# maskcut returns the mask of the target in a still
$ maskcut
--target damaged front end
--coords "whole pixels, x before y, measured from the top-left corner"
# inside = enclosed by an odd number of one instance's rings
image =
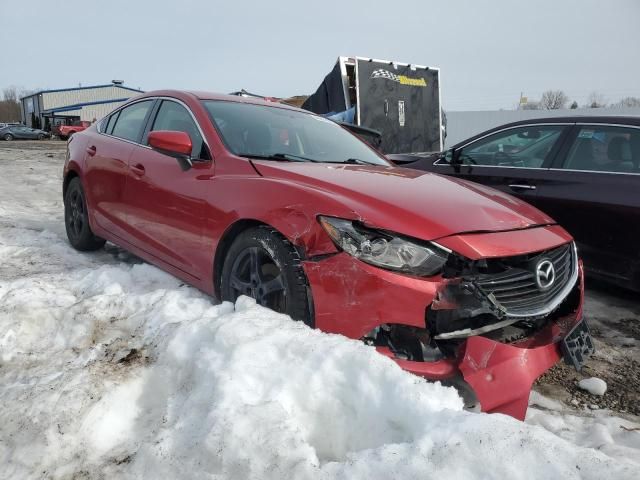
[[[563,356],[579,370],[583,358],[593,352],[593,348],[586,325],[582,319],[583,284],[581,267],[574,244],[570,243],[538,253],[504,258],[471,260],[452,254],[443,271],[442,282],[426,311],[424,328],[397,324],[382,324],[363,337],[364,341],[395,360],[402,368],[432,380],[440,380],[459,389],[468,407],[480,407],[482,411],[504,413],[524,420],[532,383]],[[564,341],[572,329],[576,339],[572,344]]]
[[[322,330],[360,339],[395,361],[401,368],[430,380],[437,380],[457,387],[468,405],[486,412],[500,412],[523,420],[533,382],[562,357],[579,369],[593,347],[582,313],[583,295],[583,273],[575,245],[565,231],[555,226],[500,232],[460,235],[443,239],[442,243],[426,242],[367,227],[356,222],[320,217],[321,223],[340,251],[335,254],[307,259],[302,263],[312,291],[316,326]],[[533,253],[518,253],[518,247]]]

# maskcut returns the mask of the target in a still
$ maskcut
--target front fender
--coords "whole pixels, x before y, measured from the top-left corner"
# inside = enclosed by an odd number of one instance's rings
[[[314,189],[304,185],[294,184],[285,180],[256,177],[251,178],[231,176],[227,177],[214,177],[208,195],[207,207],[210,212],[207,216],[207,238],[222,239],[237,221],[250,220],[269,225],[278,231],[303,252],[305,258],[337,252],[336,247],[317,220],[318,215],[327,215],[357,219],[357,213],[349,210],[338,198],[333,198],[325,192]],[[217,240],[213,248],[217,248]]]

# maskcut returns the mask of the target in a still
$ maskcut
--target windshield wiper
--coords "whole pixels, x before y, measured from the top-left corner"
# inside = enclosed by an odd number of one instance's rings
[[[344,161],[339,163],[355,164],[368,165],[375,165],[375,163],[370,162],[366,161],[356,158],[349,158]]]
[[[237,155],[247,158],[254,159],[301,162],[328,163],[347,164],[351,164],[374,165],[374,163],[356,158],[349,158],[340,162],[327,162],[302,156],[286,153],[259,154],[249,153],[238,153]]]
[[[319,161],[310,158],[296,155],[285,153],[262,154],[244,153],[239,153],[236,155],[252,159],[275,160],[282,161],[309,162],[317,162]]]

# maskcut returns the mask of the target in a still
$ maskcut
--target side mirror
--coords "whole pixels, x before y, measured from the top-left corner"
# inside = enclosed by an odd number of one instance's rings
[[[460,173],[460,169],[463,162],[461,155],[462,150],[455,150],[452,148],[447,150],[444,156],[444,160],[452,167],[456,173]]]
[[[186,132],[178,131],[171,131],[159,130],[150,132],[148,136],[148,143],[154,150],[177,159],[182,169],[186,170],[192,167],[191,155],[192,149],[192,142],[190,137]]]
[[[449,148],[444,154],[442,158],[444,159],[447,164],[453,165],[460,164],[460,150],[457,151],[452,148]]]

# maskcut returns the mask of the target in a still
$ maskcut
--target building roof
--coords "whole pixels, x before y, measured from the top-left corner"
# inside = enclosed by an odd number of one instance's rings
[[[120,103],[129,100],[129,97],[125,98],[113,99],[99,101],[87,102],[81,103],[44,110],[40,112],[41,114],[56,113],[80,109],[86,106],[102,104],[115,103]]]
[[[25,96],[20,98],[20,100],[45,93],[50,93],[82,90],[115,87],[140,93],[145,93],[142,90],[136,89],[119,84],[109,83],[110,84],[96,85],[90,86],[69,88],[41,90]]]

